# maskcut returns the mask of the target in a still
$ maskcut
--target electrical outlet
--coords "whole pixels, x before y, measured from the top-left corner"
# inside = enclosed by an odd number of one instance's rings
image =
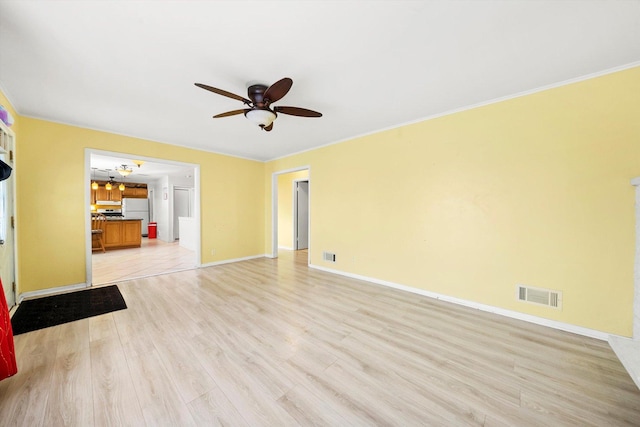
[[[211,249],[211,255],[215,255],[215,251],[216,253],[215,249]]]

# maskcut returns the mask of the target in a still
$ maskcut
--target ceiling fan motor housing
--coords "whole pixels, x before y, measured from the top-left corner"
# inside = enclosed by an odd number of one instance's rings
[[[265,106],[264,98],[263,96],[268,87],[264,85],[259,84],[255,84],[248,87],[248,96],[252,101],[255,106],[260,108]]]

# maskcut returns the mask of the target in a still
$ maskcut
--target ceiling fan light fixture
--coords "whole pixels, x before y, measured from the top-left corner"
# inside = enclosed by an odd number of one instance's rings
[[[272,111],[268,109],[261,109],[257,108],[245,112],[246,118],[253,122],[261,127],[266,127],[270,125],[276,119],[277,115]]]

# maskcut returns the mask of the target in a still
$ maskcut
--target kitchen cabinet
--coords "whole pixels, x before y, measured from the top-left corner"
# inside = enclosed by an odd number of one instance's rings
[[[125,220],[123,221],[118,221],[122,223],[122,246],[134,246],[139,247],[141,244],[141,220]]]
[[[111,190],[106,190],[105,185],[107,181],[97,181],[98,185],[99,185],[97,190],[91,189],[91,204],[96,204],[97,201],[122,201],[123,197],[132,198],[148,198],[148,190],[145,184],[125,184],[125,189],[121,192],[119,188],[119,183],[114,184]]]
[[[107,220],[105,224],[104,233],[104,243],[106,249],[112,249],[136,247],[141,247],[141,220],[134,220],[118,219],[116,220]]]
[[[110,200],[110,191],[106,190],[107,189],[103,186],[99,186],[97,190],[96,191],[96,200],[102,200],[100,201],[106,200]]]
[[[142,198],[148,198],[148,192],[147,188],[136,188],[135,195],[135,197]]]
[[[95,190],[95,201],[122,201],[122,192],[118,189],[118,185],[113,185],[113,188],[111,190],[107,190],[104,185],[99,185],[98,190]]]
[[[147,198],[148,196],[148,191],[146,187],[126,187],[123,194],[123,197],[130,198]]]
[[[115,201],[121,201],[122,199],[122,190],[121,192],[116,184],[113,188],[112,188],[110,197],[112,197],[108,200]]]

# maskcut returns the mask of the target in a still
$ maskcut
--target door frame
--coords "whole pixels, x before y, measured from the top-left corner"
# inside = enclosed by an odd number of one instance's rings
[[[631,185],[635,187],[635,244],[634,273],[634,286],[633,307],[632,311],[633,315],[633,333],[632,338],[635,340],[640,340],[640,176],[631,180]]]
[[[119,157],[132,157],[131,153],[112,152],[98,149],[85,148],[84,169],[85,171],[83,184],[85,189],[85,252],[86,256],[85,279],[85,287],[89,287],[93,286],[92,268],[92,247],[91,224],[91,191],[90,186],[85,184],[91,182],[91,154]],[[195,266],[198,267],[202,265],[201,250],[201,232],[200,209],[200,197],[201,193],[200,180],[200,165],[196,164],[138,155],[132,155],[137,159],[154,163],[162,163],[185,167],[193,168],[194,172],[194,217],[197,229],[196,238]]]
[[[21,301],[19,290],[18,249],[17,231],[18,227],[17,214],[17,195],[16,188],[17,184],[16,171],[16,135],[11,129],[0,122],[2,129],[10,136],[8,145],[6,148],[6,152],[8,159],[7,163],[12,169],[10,177],[10,183],[5,183],[11,186],[11,207],[10,211],[5,212],[8,222],[6,225],[6,234],[11,234],[12,248],[12,259],[11,266],[13,279],[12,281],[16,285],[9,284],[13,298],[12,305],[8,307],[10,310],[18,305]],[[5,284],[3,282],[3,294]]]
[[[192,192],[193,188],[179,185],[172,185],[171,210],[171,231],[173,239],[172,241],[176,241],[175,234],[176,230],[175,227],[177,218],[175,211],[175,194],[176,190],[182,191],[186,190],[188,194],[189,211],[191,211],[192,197],[193,199],[195,195]],[[191,215],[193,212],[190,212]]]
[[[266,254],[268,258],[278,258],[278,176],[289,173],[307,170],[308,174],[307,180],[309,180],[309,206],[311,206],[311,165],[307,165],[278,171],[272,173],[271,186],[271,224],[272,228],[271,243],[271,253]],[[311,209],[309,209],[309,247],[307,264],[310,264],[311,250]]]
[[[298,247],[298,191],[296,191],[300,182],[307,182],[308,186],[308,193],[309,195],[310,182],[308,177],[293,180],[293,216],[293,246],[294,250],[299,250]],[[309,219],[307,219],[307,232],[309,235]],[[307,218],[309,218],[309,205],[307,208]],[[308,240],[309,236],[307,236],[307,250],[309,245]]]

